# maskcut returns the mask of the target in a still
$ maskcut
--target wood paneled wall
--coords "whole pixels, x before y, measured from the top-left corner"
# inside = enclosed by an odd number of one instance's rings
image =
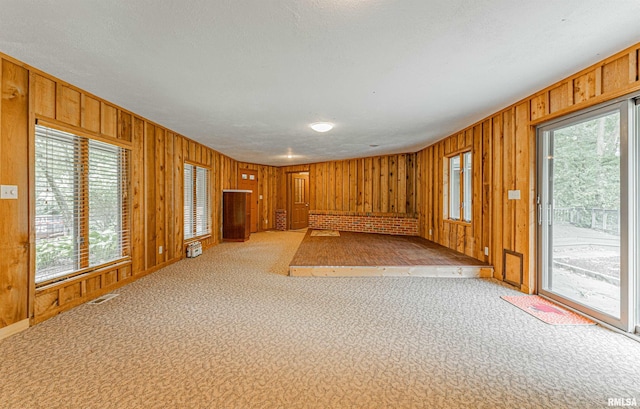
[[[504,273],[502,256],[505,249],[523,254],[524,279],[521,288],[524,292],[535,292],[536,254],[535,248],[536,232],[535,185],[536,181],[535,126],[540,123],[640,90],[638,64],[640,43],[561,81],[485,119],[418,152],[417,157],[418,177],[417,190],[422,236],[479,259],[493,263],[496,277],[501,278]],[[443,158],[458,148],[473,147],[473,221],[469,226],[443,220]],[[508,190],[520,190],[521,200],[508,200]],[[484,247],[489,248],[489,256],[484,256]]]
[[[416,183],[417,179],[416,154],[398,154],[347,160],[309,164],[310,180],[310,210],[397,215],[399,214],[411,216],[416,214]]]
[[[183,163],[187,161],[210,169],[212,225],[212,234],[201,241],[205,249],[221,241],[221,207],[222,189],[237,187],[238,166],[258,170],[260,191],[263,197],[260,203],[261,230],[275,226],[275,213],[277,168],[238,162],[155,123],[0,53],[0,70],[2,93],[0,104],[0,183],[18,185],[19,200],[0,200],[0,311],[0,328],[28,319],[36,323],[183,258],[185,254],[183,239]],[[33,282],[35,239],[33,221],[33,189],[29,182],[33,141],[33,125],[37,120],[44,121],[49,125],[131,149],[131,260],[60,283],[36,289]]]

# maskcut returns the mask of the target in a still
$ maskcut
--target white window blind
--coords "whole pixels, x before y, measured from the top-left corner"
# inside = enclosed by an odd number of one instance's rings
[[[35,185],[36,271],[36,283],[41,284],[69,277],[94,267],[125,258],[129,253],[128,161],[128,150],[112,145],[36,124],[35,151]]]
[[[185,163],[184,166],[184,236],[185,240],[211,233],[210,219],[209,184],[209,170],[205,168]]]

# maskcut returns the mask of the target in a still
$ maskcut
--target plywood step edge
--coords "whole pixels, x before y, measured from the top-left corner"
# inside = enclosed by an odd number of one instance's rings
[[[0,340],[16,334],[29,328],[29,319],[25,319],[20,321],[2,328],[0,328]]]

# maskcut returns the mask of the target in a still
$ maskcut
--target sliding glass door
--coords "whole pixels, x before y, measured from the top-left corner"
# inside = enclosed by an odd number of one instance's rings
[[[633,293],[630,279],[634,257],[629,250],[636,232],[630,225],[637,226],[632,209],[638,198],[629,201],[630,188],[635,182],[629,172],[629,119],[633,114],[630,102],[626,100],[584,113],[559,120],[538,129],[538,210],[540,270],[538,291],[542,294],[624,330],[630,330],[630,303]]]

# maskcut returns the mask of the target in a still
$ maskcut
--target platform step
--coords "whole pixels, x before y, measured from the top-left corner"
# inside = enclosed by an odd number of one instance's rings
[[[289,276],[306,277],[416,277],[468,278],[487,278],[492,276],[493,272],[493,268],[484,266],[290,266]]]

